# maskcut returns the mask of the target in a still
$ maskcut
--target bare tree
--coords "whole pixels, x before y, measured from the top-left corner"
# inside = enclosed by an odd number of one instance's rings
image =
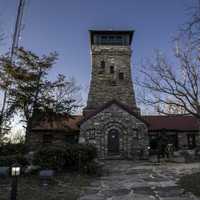
[[[0,33],[0,45],[3,40],[4,38],[4,33]]]
[[[189,114],[194,116],[200,120],[200,57],[199,50],[194,51],[193,46],[192,48],[186,47],[188,48],[179,48],[174,54],[174,64],[170,63],[168,59],[163,55],[159,52],[156,53],[156,57],[154,61],[149,61],[143,68],[140,75],[144,78],[140,81],[140,85],[146,90],[146,96],[143,102],[156,106],[158,113],[169,114],[169,109],[165,109],[166,107],[182,111],[176,114]]]
[[[184,38],[189,38],[194,46],[198,46],[200,49],[200,0],[194,0],[194,2],[193,6],[187,8],[187,10],[189,13],[190,18],[189,19],[180,30],[180,32],[179,36],[183,37]]]
[[[190,11],[190,17],[187,23],[185,23],[183,29],[180,29],[179,36],[174,39],[175,42],[174,57],[169,60],[173,60],[173,64],[159,51],[156,52],[155,60],[152,60],[145,64],[141,73],[143,77],[143,81],[140,81],[140,86],[146,89],[145,90],[143,98],[143,103],[153,105],[157,112],[165,114],[191,114],[200,120],[200,0],[194,0],[193,7],[187,8],[187,11]]]

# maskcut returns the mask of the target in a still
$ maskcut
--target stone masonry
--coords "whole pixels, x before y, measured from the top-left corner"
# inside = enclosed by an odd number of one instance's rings
[[[144,150],[145,150],[148,145],[148,132],[146,124],[138,119],[137,116],[132,115],[123,109],[118,106],[117,104],[113,103],[112,105],[100,112],[95,116],[89,119],[81,125],[81,137],[85,137],[86,143],[94,144],[97,147],[99,158],[105,158],[109,156],[108,147],[108,135],[111,130],[117,130],[119,133],[119,155],[124,158],[133,158],[138,159],[140,155],[139,154]]]
[[[91,77],[90,88],[88,97],[87,105],[83,112],[94,111],[98,107],[114,99],[115,99],[126,105],[127,105],[137,112],[139,111],[136,107],[135,97],[131,75],[131,55],[132,51],[130,45],[126,45],[122,46],[118,45],[100,45],[92,44],[91,48],[92,62],[92,72]],[[120,80],[119,75],[121,73],[123,73],[123,80]],[[110,72],[110,67],[113,67],[113,73]],[[106,66],[101,66],[103,61]]]
[[[140,117],[140,112],[136,105],[135,97],[131,75],[131,52],[132,54],[131,45],[133,31],[90,31],[92,63],[92,69],[89,94],[86,108],[83,110],[84,118],[80,126],[80,136],[79,141],[83,143],[91,143],[97,147],[99,158],[105,158],[111,155],[117,155],[124,158],[138,158],[143,156],[146,151],[149,144],[148,140],[147,127],[146,123]]]

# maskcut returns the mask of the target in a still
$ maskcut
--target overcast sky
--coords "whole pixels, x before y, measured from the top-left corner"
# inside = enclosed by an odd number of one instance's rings
[[[196,0],[27,0],[27,5],[25,11],[24,24],[25,24],[20,43],[20,45],[40,55],[56,50],[59,54],[59,60],[50,74],[51,79],[55,78],[57,73],[62,73],[68,76],[74,76],[77,82],[83,86],[84,100],[87,96],[86,89],[89,85],[90,73],[90,63],[89,38],[88,29],[134,29],[135,33],[132,46],[133,50],[133,71],[132,69],[133,76],[139,68],[141,61],[146,58],[151,57],[154,49],[161,49],[168,54],[172,46],[171,39],[177,32],[181,25],[188,20],[186,8],[191,6]],[[1,28],[6,34],[6,38],[2,47],[1,45],[0,53],[7,52],[11,44],[11,37],[13,30],[18,0],[0,0],[0,24]]]

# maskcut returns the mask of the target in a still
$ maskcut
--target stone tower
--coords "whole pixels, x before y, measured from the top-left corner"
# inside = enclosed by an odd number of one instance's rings
[[[95,110],[99,107],[110,101],[114,99],[126,105],[135,112],[138,113],[139,111],[136,106],[135,97],[134,93],[132,80],[131,75],[131,44],[133,35],[133,31],[95,31],[91,30],[90,33],[91,55],[92,63],[92,72],[91,77],[90,88],[88,96],[87,106],[84,110],[84,114],[86,115]]]
[[[125,158],[133,158],[135,159],[144,155],[148,146],[148,141],[147,124],[141,117],[139,114],[139,110],[136,106],[135,98],[131,76],[131,44],[133,35],[133,31],[90,31],[91,54],[92,60],[92,72],[87,105],[84,111],[84,115],[82,120],[80,123],[80,130],[79,143],[93,144],[97,148],[98,156],[101,158],[106,158],[112,156],[117,156]]]

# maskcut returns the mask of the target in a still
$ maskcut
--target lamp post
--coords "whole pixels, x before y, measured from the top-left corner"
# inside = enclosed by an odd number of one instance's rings
[[[19,164],[15,163],[17,164],[12,165],[11,170],[12,181],[11,190],[11,200],[17,200],[17,187],[18,179],[17,179],[21,172],[21,168]]]

